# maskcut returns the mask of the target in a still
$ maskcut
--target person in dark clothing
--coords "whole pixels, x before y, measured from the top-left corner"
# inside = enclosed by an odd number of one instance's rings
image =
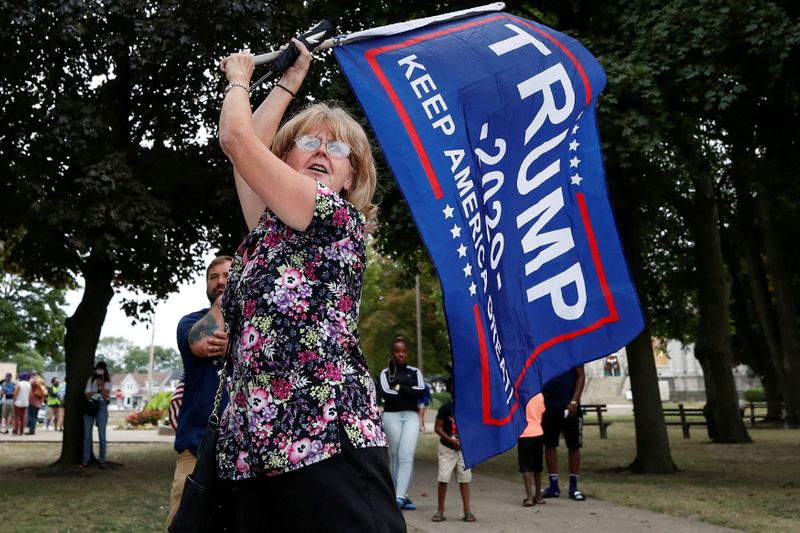
[[[170,508],[166,524],[169,525],[178,509],[186,477],[194,469],[197,451],[211,413],[219,379],[218,372],[222,369],[227,340],[220,308],[221,296],[226,286],[232,257],[221,255],[212,260],[207,269],[206,279],[207,285],[206,290],[210,307],[186,315],[179,322],[177,330],[177,342],[184,368],[184,390],[179,413],[174,447],[178,455],[170,495]],[[223,406],[227,401],[227,396],[223,395]]]
[[[380,390],[384,403],[384,424],[389,444],[392,476],[395,483],[395,491],[398,507],[405,510],[417,509],[407,494],[413,472],[413,462],[419,431],[418,403],[424,394],[425,384],[421,370],[407,364],[408,358],[408,347],[406,339],[401,335],[396,335],[393,339],[391,349],[392,356],[387,367],[380,372]]]
[[[577,487],[580,468],[583,420],[580,405],[580,399],[585,383],[585,369],[581,365],[553,378],[545,384],[542,391],[545,403],[545,410],[542,420],[542,428],[544,432],[545,460],[549,476],[549,487],[543,491],[543,498],[552,498],[560,496],[557,456],[559,437],[563,432],[568,452],[569,482],[569,498],[578,501],[585,501],[585,496]]]

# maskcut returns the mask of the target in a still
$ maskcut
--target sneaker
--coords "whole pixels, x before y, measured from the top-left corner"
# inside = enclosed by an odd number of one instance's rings
[[[405,503],[405,499],[400,497],[397,497],[396,499],[396,503],[398,507],[398,509],[401,509],[402,510]]]
[[[560,490],[558,489],[554,489],[550,487],[548,487],[543,490],[541,494],[543,498],[556,498],[560,497]]]
[[[416,507],[414,503],[407,497],[405,497],[401,506],[401,509],[406,510],[416,510]]]

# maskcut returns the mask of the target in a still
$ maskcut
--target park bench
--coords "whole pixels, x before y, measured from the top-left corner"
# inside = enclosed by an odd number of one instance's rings
[[[584,425],[595,425],[599,426],[600,436],[601,439],[607,439],[607,429],[613,422],[603,420],[603,413],[607,412],[607,404],[581,404],[581,409],[584,416]],[[586,421],[586,413],[596,412],[597,417],[597,421],[589,420],[591,421]]]
[[[767,409],[767,402],[747,402],[745,405],[745,410],[749,412],[749,416],[751,427],[755,427],[756,423],[756,409],[762,414],[762,418],[766,415]]]
[[[666,426],[674,425],[682,427],[683,435],[684,439],[690,439],[690,427],[693,425],[699,425],[706,426],[706,420],[702,408],[686,408],[683,403],[679,403],[677,408],[663,408],[663,412],[665,419]],[[702,420],[697,418],[702,416]]]
[[[767,402],[745,402],[743,410],[743,417],[745,412],[750,412],[748,417],[750,421],[751,427],[756,428],[756,418],[759,417],[763,419],[766,418],[768,411],[768,406]],[[780,404],[783,419],[785,423],[785,403]]]

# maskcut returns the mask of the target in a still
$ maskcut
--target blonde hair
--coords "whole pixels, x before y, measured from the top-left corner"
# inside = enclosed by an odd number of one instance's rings
[[[272,152],[284,160],[295,138],[320,126],[327,127],[336,139],[343,141],[351,146],[350,161],[354,176],[350,189],[340,191],[340,195],[365,216],[368,231],[374,227],[378,209],[372,201],[377,182],[377,172],[368,138],[363,128],[353,117],[340,107],[332,107],[325,103],[316,103],[309,106],[294,116],[281,127],[276,136],[272,146]]]

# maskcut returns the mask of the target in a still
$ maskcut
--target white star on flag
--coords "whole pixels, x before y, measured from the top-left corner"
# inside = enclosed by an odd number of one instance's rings
[[[463,242],[457,250],[460,258],[461,257],[465,257],[467,249]]]
[[[471,296],[475,296],[477,287],[475,283],[473,282],[469,287],[469,291]]]
[[[579,128],[579,127],[576,123],[574,127],[572,130],[572,134],[575,135]]]
[[[580,161],[577,157],[574,157],[568,161],[570,161],[570,168],[575,167],[576,167],[579,165]]]
[[[583,179],[580,175],[576,173],[576,174],[570,177],[572,185],[576,185],[580,186],[580,184]]]
[[[461,228],[458,226],[454,224],[453,228],[450,229],[452,236],[454,239],[460,237]]]
[[[580,143],[573,139],[569,145],[569,150],[572,151],[576,151]]]
[[[454,208],[450,206],[449,207],[449,203],[442,211],[446,220],[453,217],[453,214]]]
[[[465,277],[469,277],[471,275],[472,269],[472,268],[470,263],[467,263],[465,267],[462,270],[464,271]]]

